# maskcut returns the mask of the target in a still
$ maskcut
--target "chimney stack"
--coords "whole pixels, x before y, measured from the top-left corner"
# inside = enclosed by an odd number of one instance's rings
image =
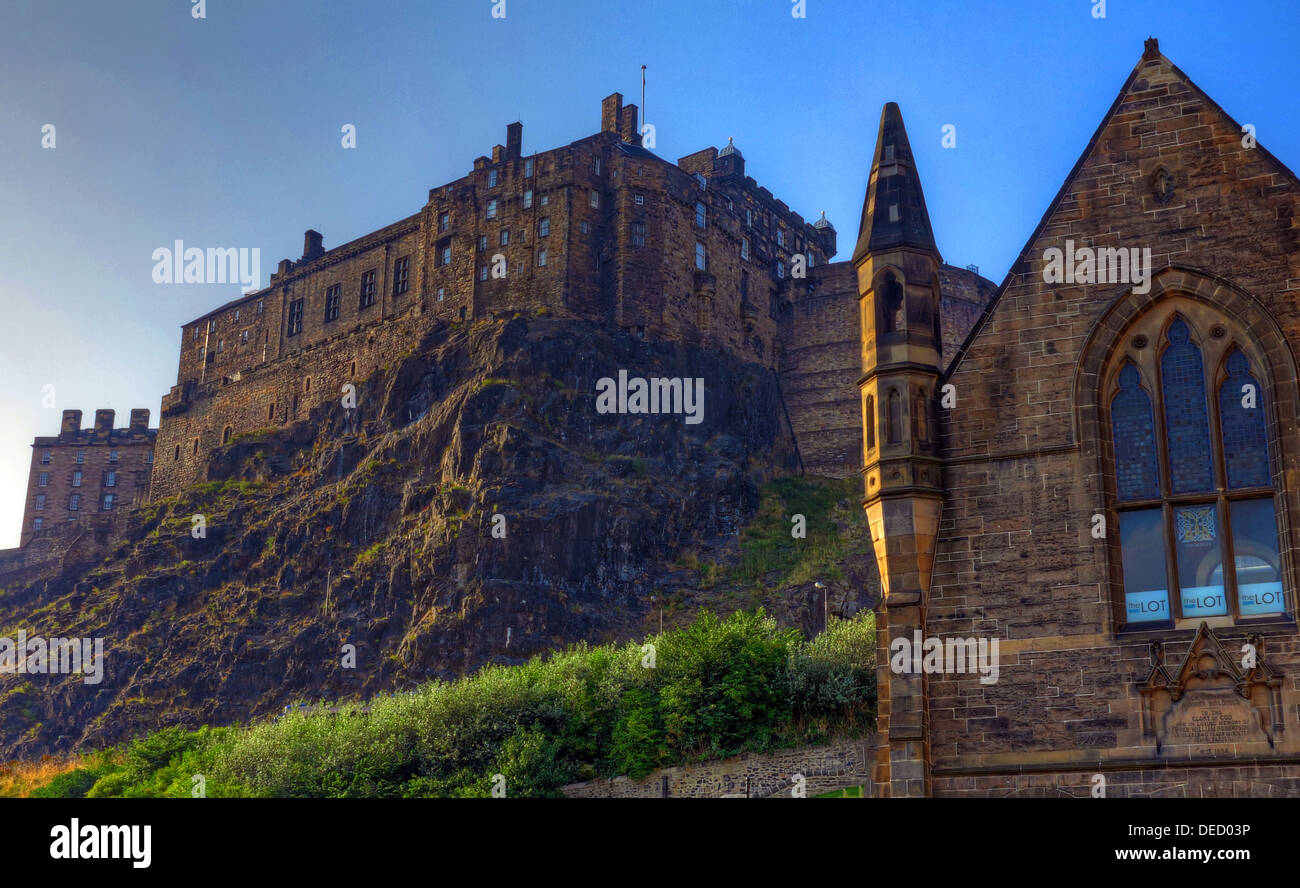
[[[623,96],[616,92],[605,98],[602,102],[602,117],[601,132],[619,133],[620,118],[622,107]]]
[[[522,135],[522,122],[515,122],[507,125],[506,156],[506,160],[517,160],[521,157]]]
[[[75,439],[80,431],[82,418],[82,411],[78,410],[64,410],[62,413],[62,422],[59,436],[61,440]]]
[[[323,238],[322,234],[309,228],[305,233],[304,238],[304,250],[302,258],[303,261],[308,261],[323,255],[324,250],[322,244]]]
[[[130,411],[130,432],[133,436],[146,434],[149,426],[150,412],[149,408],[137,408]]]
[[[620,136],[625,141],[638,146],[642,143],[638,125],[638,109],[636,105],[631,104],[623,107],[621,111],[619,127]]]

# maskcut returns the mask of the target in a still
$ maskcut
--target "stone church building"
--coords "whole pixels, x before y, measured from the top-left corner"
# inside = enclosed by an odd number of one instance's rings
[[[1300,643],[1296,623],[1300,493],[1296,352],[1300,347],[1300,230],[1297,177],[1162,54],[1153,38],[1004,280],[951,361],[941,359],[935,270],[941,262],[901,115],[893,103],[883,113],[853,261],[860,293],[865,504],[883,583],[878,656],[881,716],[875,791],[880,796],[1300,796]],[[997,670],[976,672],[972,659],[994,653]]]

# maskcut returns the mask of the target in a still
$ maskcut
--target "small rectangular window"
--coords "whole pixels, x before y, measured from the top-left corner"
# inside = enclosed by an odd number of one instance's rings
[[[51,451],[46,450],[42,454],[41,463],[48,465],[51,461],[52,455]]]
[[[752,217],[752,210],[747,208],[745,211],[746,227],[752,227],[753,218]]]
[[[438,232],[446,232],[449,227],[449,213],[444,213],[439,214],[438,221]]]
[[[523,205],[525,209],[531,208],[533,204],[533,194],[532,190],[527,190],[524,192]]]
[[[76,487],[80,487],[82,484],[83,473],[80,471],[74,471],[72,477],[71,486]]]
[[[85,460],[85,451],[78,451],[75,460],[76,464],[80,465],[84,464]]]
[[[40,487],[47,487],[49,477],[48,472],[43,472],[39,474],[38,485]]]
[[[697,202],[695,209],[695,225],[699,228],[706,228],[706,206],[701,202]]]
[[[303,315],[304,299],[297,299],[290,302],[287,324],[287,335],[292,336],[301,333],[303,324]]]
[[[496,199],[489,201],[487,205],[486,218],[490,220],[496,218],[497,214],[497,202]]]
[[[440,267],[450,265],[452,257],[452,249],[450,244],[440,247],[437,256],[437,265]]]
[[[776,265],[776,272],[778,279],[784,279],[785,275],[785,269],[784,262],[780,260],[777,260]]]
[[[35,506],[36,510],[44,510],[45,506],[46,496],[43,494],[41,494],[36,496]]]
[[[234,313],[233,321],[238,322],[240,319],[240,310],[237,309]]]
[[[540,206],[549,206],[549,195],[543,194],[540,199]]]
[[[741,245],[741,256],[742,260],[749,260],[749,242],[747,238],[742,238]]]
[[[785,243],[784,230],[779,228],[777,229],[776,235],[776,239],[778,247],[784,247]]]
[[[118,451],[112,449],[109,453],[109,462],[114,463],[118,462],[119,458]]]
[[[341,283],[327,287],[325,305],[325,321],[330,322],[336,320],[340,316],[341,308]]]
[[[545,249],[543,249],[538,251],[537,258],[537,264],[540,268],[546,266],[547,262],[547,254]]]
[[[532,177],[534,174],[534,158],[529,158],[525,159],[525,171],[524,173],[525,177]]]
[[[701,190],[705,190],[707,185],[707,180],[702,174],[697,172],[694,176]]]
[[[598,191],[594,190],[591,190],[590,195],[590,206],[593,208],[598,208],[600,196]]]
[[[439,287],[437,293],[437,298],[439,302],[444,301],[445,297],[446,287]]]
[[[631,246],[638,248],[646,246],[646,224],[643,222],[633,222],[631,225]]]
[[[101,507],[103,511],[112,511],[114,500],[114,494],[104,494]]]
[[[597,155],[594,159],[594,172],[596,176],[601,176],[601,158]]]
[[[264,307],[264,300],[259,299],[257,303],[257,313],[259,314],[263,313]]]
[[[580,233],[585,234],[589,234],[589,225],[585,220],[580,223]]]
[[[550,230],[550,222],[549,217],[540,220],[539,225],[539,232],[538,230],[539,237],[545,237],[549,236]]]
[[[109,471],[105,473],[104,484],[105,487],[116,487],[116,471]]]
[[[410,256],[399,258],[396,262],[394,269],[394,295],[399,296],[405,294],[409,289],[409,274]]]
[[[645,202],[645,196],[642,194],[634,194],[634,204],[638,206],[643,206]]]
[[[495,188],[499,183],[499,177],[498,172],[495,168],[489,171],[489,176],[488,187]]]
[[[362,274],[359,301],[359,306],[364,309],[373,305],[375,301],[377,270],[368,270]]]
[[[69,506],[68,504],[69,511],[78,511],[80,504],[80,494],[72,494],[69,498]]]
[[[478,251],[485,251],[487,248],[487,235],[480,235],[477,242],[477,247]]]
[[[240,344],[246,344],[249,340],[249,331],[247,330],[241,331]]]
[[[484,265],[479,266],[478,273],[478,279],[480,282],[484,282],[488,280],[488,266]]]
[[[216,351],[219,354],[224,351],[224,340],[220,339],[219,338]]]
[[[40,531],[43,527],[43,518],[38,517],[33,519],[33,531]]]
[[[705,248],[702,243],[696,242],[695,247],[695,265],[697,269],[703,271],[707,270],[707,260]]]
[[[499,238],[499,246],[507,246],[510,242],[510,234],[509,230],[504,229],[500,231]]]

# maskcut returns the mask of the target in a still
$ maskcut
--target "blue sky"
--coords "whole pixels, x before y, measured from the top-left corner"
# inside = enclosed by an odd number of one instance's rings
[[[791,17],[792,0],[506,0],[506,18],[492,18],[493,0],[206,0],[206,19],[193,19],[190,0],[0,0],[0,309],[0,347],[6,384],[0,388],[0,546],[17,544],[32,437],[56,433],[61,409],[113,407],[122,426],[131,407],[150,407],[156,425],[160,399],[175,381],[180,324],[239,294],[236,285],[159,285],[152,282],[152,251],[182,238],[190,246],[260,248],[262,285],[279,258],[300,256],[304,229],[317,228],[332,247],[419,210],[430,188],[462,175],[521,118],[526,152],[555,147],[599,130],[599,99],[616,90],[638,103],[641,64],[648,65],[647,121],[657,126],[658,153],[670,160],[734,137],[757,181],[811,220],[823,209],[839,230],[842,260],[851,253],[881,105],[899,101],[919,165],[936,235],[945,259],[1000,281],[1153,34],[1166,54],[1239,121],[1256,125],[1259,141],[1292,168],[1300,166],[1300,125],[1295,118],[1300,7],[1283,0],[1107,0],[1105,19],[1093,17],[1094,0],[806,0],[806,19]],[[357,126],[357,150],[341,149],[340,126]],[[939,146],[944,124],[957,127],[957,148]],[[56,148],[41,148],[41,128],[56,125]],[[41,406],[44,385],[55,385],[55,408]]]

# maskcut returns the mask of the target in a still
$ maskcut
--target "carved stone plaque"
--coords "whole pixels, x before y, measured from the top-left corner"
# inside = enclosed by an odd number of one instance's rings
[[[1163,752],[1168,747],[1185,747],[1178,751],[1198,756],[1246,753],[1253,749],[1266,750],[1272,746],[1271,738],[1261,721],[1261,713],[1231,687],[1222,690],[1202,689],[1190,690],[1164,713],[1156,732]]]

